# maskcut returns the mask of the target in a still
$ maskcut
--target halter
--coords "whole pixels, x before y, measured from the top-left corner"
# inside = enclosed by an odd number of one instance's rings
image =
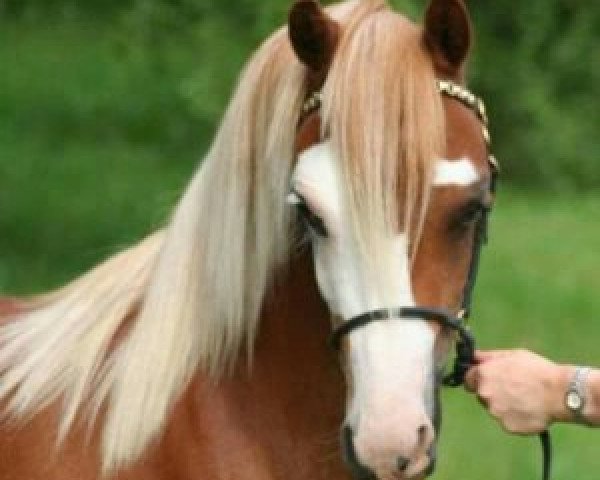
[[[468,275],[463,291],[461,308],[456,316],[449,311],[428,307],[399,307],[376,310],[359,315],[344,322],[334,329],[330,339],[331,345],[337,350],[341,348],[342,339],[356,330],[374,323],[398,319],[417,320],[437,323],[445,329],[453,331],[457,335],[455,360],[451,372],[440,380],[442,384],[449,387],[458,387],[464,384],[466,373],[475,363],[475,339],[466,325],[466,320],[470,317],[473,295],[478,273],[482,249],[488,239],[489,209],[485,209],[475,226],[474,239]],[[492,175],[490,185],[490,192],[495,194],[500,170],[498,161],[491,152],[492,145],[488,125],[488,119],[484,102],[464,87],[448,80],[438,80],[437,85],[440,93],[458,101],[474,112],[481,122],[482,134],[486,144],[488,155],[488,162]],[[543,480],[549,480],[551,465],[551,445],[549,433],[546,431],[540,434],[543,457]],[[308,97],[303,107],[303,115],[305,116],[319,109],[322,104],[322,96],[320,92],[316,92]]]

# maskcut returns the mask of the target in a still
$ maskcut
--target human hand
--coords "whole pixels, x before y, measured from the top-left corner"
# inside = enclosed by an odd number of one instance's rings
[[[532,352],[524,350],[505,350],[501,351],[476,351],[476,365],[469,370],[465,383],[467,390],[475,393],[480,401],[507,432],[519,434],[535,434],[546,430],[551,423],[567,419],[568,412],[564,404],[564,395],[574,368],[558,365]]]

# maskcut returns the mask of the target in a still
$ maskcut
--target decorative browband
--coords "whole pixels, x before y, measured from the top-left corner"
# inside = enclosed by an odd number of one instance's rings
[[[451,81],[445,80],[438,80],[438,89],[441,93],[458,100],[477,114],[477,115],[483,124],[488,125],[488,119],[484,102],[464,87]]]
[[[437,80],[438,91],[442,94],[457,100],[474,112],[482,123],[482,133],[489,151],[491,151],[491,138],[488,127],[488,119],[485,105],[482,99],[475,95],[466,88],[449,80]],[[302,109],[304,116],[320,108],[322,104],[322,93],[318,91],[311,94],[306,100]],[[499,170],[499,164],[496,158],[490,154],[489,161],[494,169]]]
[[[438,80],[438,89],[442,94],[457,100],[470,109],[475,112],[482,124],[482,133],[489,152],[488,158],[491,166],[497,171],[499,171],[499,163],[494,155],[491,154],[491,137],[488,126],[488,119],[485,105],[482,99],[475,95],[466,88],[449,80]]]

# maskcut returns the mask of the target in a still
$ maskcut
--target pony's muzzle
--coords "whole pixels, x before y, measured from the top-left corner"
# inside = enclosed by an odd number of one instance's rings
[[[430,424],[424,424],[418,427],[416,444],[410,454],[400,448],[387,447],[385,448],[381,445],[365,446],[364,442],[357,445],[355,433],[350,426],[345,426],[342,431],[342,448],[344,459],[353,477],[357,480],[395,479],[400,480],[421,479],[432,474],[435,470],[436,458],[436,448],[433,436],[433,429]]]

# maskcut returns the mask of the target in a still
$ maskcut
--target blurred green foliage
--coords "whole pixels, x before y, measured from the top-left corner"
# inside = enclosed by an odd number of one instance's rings
[[[489,102],[497,154],[504,166],[505,177],[511,182],[556,190],[592,188],[600,184],[599,135],[600,60],[597,51],[600,38],[600,3],[580,0],[531,0],[527,2],[497,0],[493,2],[470,2],[477,41],[471,72],[473,86]],[[244,62],[260,41],[284,21],[291,1],[276,0],[221,2],[203,0],[0,0],[0,8],[7,23],[19,22],[25,17],[43,28],[50,19],[85,19],[98,25],[113,40],[114,54],[125,60],[114,68],[151,68],[156,76],[170,72],[172,95],[168,100],[163,98],[183,129],[196,121],[202,125],[202,132],[211,132],[228,100],[234,81]],[[418,19],[426,5],[418,0],[395,0],[390,3]],[[164,119],[165,104],[158,102],[143,121],[158,126]],[[140,87],[148,88],[147,95],[152,95],[152,81]],[[203,133],[201,139],[204,146],[211,135]]]
[[[498,151],[505,164],[506,176],[524,185],[534,184],[551,188],[594,188],[600,186],[600,140],[598,134],[600,127],[600,59],[598,48],[600,40],[600,3],[575,0],[550,0],[519,2],[508,0],[498,0],[494,2],[473,2],[474,16],[479,38],[474,67],[474,82],[490,104]]]

